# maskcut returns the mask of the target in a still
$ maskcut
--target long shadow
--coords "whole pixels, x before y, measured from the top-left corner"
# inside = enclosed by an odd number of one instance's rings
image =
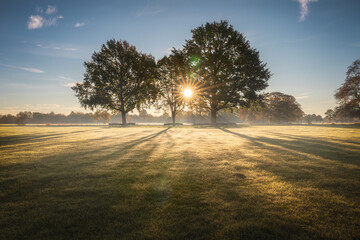
[[[218,128],[222,131],[249,140],[249,145],[255,146],[264,150],[271,150],[276,156],[269,156],[262,159],[252,159],[253,162],[257,162],[256,167],[262,169],[282,178],[287,181],[296,184],[303,183],[309,181],[314,185],[321,189],[327,189],[331,191],[350,198],[360,197],[360,192],[358,187],[360,183],[360,172],[359,168],[360,164],[360,158],[359,160],[360,151],[347,151],[341,148],[342,144],[338,144],[311,138],[304,138],[301,140],[295,140],[274,139],[263,137],[252,137],[226,129]],[[331,160],[340,163],[346,163],[351,165],[347,166],[340,164],[333,164],[330,162],[319,162],[306,155],[303,153],[312,155],[316,157],[321,157],[326,160]],[[305,161],[307,164],[300,164],[297,160]]]
[[[148,192],[133,187],[140,177],[144,175],[146,168],[138,164],[126,164],[126,160],[115,169],[98,166],[105,172],[99,175],[87,172],[82,171],[92,164],[116,159],[132,153],[132,158],[142,163],[146,161],[159,144],[154,140],[142,147],[141,151],[134,152],[133,148],[140,144],[148,142],[168,131],[169,127],[161,131],[123,143],[113,145],[107,148],[98,148],[77,154],[73,152],[44,158],[39,161],[50,165],[48,169],[36,169],[35,163],[33,172],[23,177],[18,181],[13,180],[2,182],[0,198],[0,205],[10,203],[15,206],[25,200],[29,205],[18,205],[18,208],[8,207],[8,211],[14,211],[13,216],[8,218],[6,223],[7,229],[3,228],[6,236],[21,239],[30,236],[37,238],[50,238],[49,234],[60,236],[65,239],[73,237],[80,233],[81,238],[93,238],[97,235],[99,239],[105,235],[113,239],[128,235],[131,240],[133,232],[138,233],[140,229],[145,227],[151,220],[154,205],[148,202]],[[99,157],[92,156],[100,151],[113,150],[110,154]],[[15,230],[10,227],[20,225],[25,227]],[[50,166],[58,161],[63,161],[61,165]],[[31,218],[32,214],[43,216]],[[30,166],[24,166],[24,172]],[[6,226],[0,219],[0,225]],[[116,210],[116,206],[120,206],[120,210]],[[40,210],[35,206],[41,205]]]
[[[61,134],[56,135],[58,136],[53,137],[49,137],[41,138],[44,136],[49,136],[47,135],[40,135],[35,138],[35,139],[42,138],[36,141],[32,141],[33,138],[31,138],[30,135],[28,140],[23,142],[24,143],[29,143],[26,145],[21,145],[22,149],[26,150],[26,148],[33,148],[34,143],[35,144],[42,143],[41,146],[42,147],[52,146],[54,144],[53,142],[47,143],[46,142],[47,140],[54,139],[65,136],[70,135],[73,133],[78,133],[82,132],[91,131],[92,130],[86,130],[82,131],[77,131]],[[92,144],[95,141],[99,141],[108,139],[112,137],[113,136],[102,136],[104,137],[93,138],[82,141],[70,141],[76,143],[76,145],[80,145],[84,143]],[[19,146],[15,145],[19,143],[20,142],[15,142],[17,143],[6,145],[0,146],[2,150],[9,150],[13,148],[17,148]],[[121,135],[118,137],[128,137],[133,136],[139,134],[137,133],[132,133],[130,134]],[[145,131],[141,133],[144,133],[149,131]],[[67,141],[63,142],[66,143]]]
[[[70,175],[80,169],[110,158],[113,158],[117,156],[122,156],[130,152],[134,147],[157,137],[162,134],[167,132],[169,128],[134,140],[105,147],[97,147],[89,151],[89,150],[78,152],[71,151],[64,154],[58,155],[58,154],[41,158],[35,162],[27,163],[19,163],[1,167],[1,171],[0,178],[7,178],[15,172],[30,172],[31,177],[35,173],[44,171],[48,172],[52,170],[57,170],[43,179],[38,179],[39,186],[46,182],[49,184],[53,181],[56,181],[56,172],[67,172],[70,178],[75,177]],[[26,178],[22,175],[7,180],[3,180],[0,189],[4,192],[9,189],[4,188],[9,184],[14,183],[20,180]],[[110,154],[98,157],[93,156],[99,153],[108,150],[112,151]],[[29,182],[29,187],[32,185],[38,185],[34,182]],[[78,159],[85,159],[85,161],[75,161]],[[22,190],[26,191],[27,187]],[[92,144],[96,146],[96,142]]]
[[[358,142],[351,141],[338,139],[331,138],[327,138],[328,140],[326,141],[321,139],[323,138],[319,137],[308,137],[281,133],[277,133],[273,132],[270,134],[275,135],[281,137],[286,137],[284,138],[290,139],[294,141],[299,141],[308,142],[309,140],[325,146],[328,147],[337,147],[341,149],[339,150],[346,148],[351,150],[360,151],[360,143]],[[350,144],[352,145],[347,145]]]
[[[353,147],[346,145],[341,144],[322,140],[312,137],[297,137],[289,140],[276,138],[262,137],[250,137],[250,136],[235,132],[222,128],[217,128],[220,130],[227,133],[235,135],[239,137],[244,138],[252,142],[253,144],[263,148],[271,148],[271,145],[280,147],[294,151],[305,153],[331,160],[346,163],[352,164],[360,166],[360,158],[358,157],[360,153],[360,148]],[[343,150],[347,148],[351,148],[353,150]],[[269,146],[263,144],[271,144]]]
[[[2,146],[13,145],[23,143],[31,142],[33,143],[35,139],[36,141],[34,142],[40,142],[45,141],[51,139],[58,138],[62,136],[68,135],[76,133],[80,133],[90,131],[92,130],[82,130],[80,131],[75,131],[64,133],[43,134],[33,135],[35,134],[26,134],[11,136],[4,137],[0,137],[0,147]]]

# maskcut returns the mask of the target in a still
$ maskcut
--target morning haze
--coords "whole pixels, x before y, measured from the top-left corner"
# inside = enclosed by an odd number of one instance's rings
[[[154,1],[0,1],[0,230],[2,239],[360,239],[360,61],[359,2],[330,0]]]

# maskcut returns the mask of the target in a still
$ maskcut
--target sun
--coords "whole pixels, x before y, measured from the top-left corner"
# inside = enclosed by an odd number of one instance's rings
[[[190,88],[188,88],[184,90],[184,93],[183,93],[186,98],[190,98],[192,96],[193,92]]]

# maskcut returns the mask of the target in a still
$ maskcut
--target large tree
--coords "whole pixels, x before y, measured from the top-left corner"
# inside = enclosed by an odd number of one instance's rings
[[[192,39],[186,41],[185,48],[191,60],[190,65],[194,73],[196,73],[201,84],[201,106],[209,110],[211,114],[211,124],[215,126],[217,112],[222,109],[231,108],[247,105],[251,101],[256,100],[259,96],[259,92],[267,87],[267,82],[270,77],[270,73],[265,64],[260,60],[258,51],[250,46],[249,42],[242,34],[237,31],[226,21],[208,23],[192,30]]]
[[[171,55],[165,56],[160,60],[158,62],[159,84],[161,96],[161,105],[165,108],[164,110],[170,109],[172,120],[174,127],[176,123],[175,120],[176,116],[184,107],[184,99],[182,91],[184,86],[187,82],[188,75],[187,73],[188,69],[186,61],[186,57],[183,51],[175,49],[173,49]]]
[[[340,105],[336,109],[336,118],[356,119],[360,118],[360,59],[355,60],[348,68],[345,81],[340,88],[336,90],[335,97]]]
[[[136,108],[140,108],[141,105],[150,102],[156,98],[158,91],[156,83],[157,74],[156,69],[156,64],[153,56],[137,52],[135,47],[124,41],[117,41],[111,38],[107,43],[102,45],[101,50],[93,53],[91,61],[84,63],[86,70],[84,75],[84,79],[82,83],[78,83],[72,89],[75,91],[81,105],[92,110],[96,108],[121,112],[123,125],[126,125],[126,114]]]
[[[285,122],[290,122],[300,120],[304,114],[299,103],[296,101],[295,97],[279,92],[271,92],[266,98],[267,117],[270,122],[280,123]]]

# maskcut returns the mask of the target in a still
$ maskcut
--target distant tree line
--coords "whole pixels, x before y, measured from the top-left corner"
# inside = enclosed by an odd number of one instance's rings
[[[122,114],[117,114],[111,115],[110,113],[103,111],[97,111],[92,113],[72,112],[67,115],[63,114],[31,112],[20,112],[15,115],[8,114],[6,115],[0,115],[0,124],[17,124],[21,125],[28,124],[43,124],[47,125],[56,124],[105,124],[110,122],[115,123],[121,122],[122,118]],[[287,118],[281,118],[277,117],[275,121],[273,117],[277,112],[269,113],[269,109],[263,106],[253,104],[248,108],[243,108],[233,112],[222,110],[218,112],[217,118],[219,123],[243,123],[266,124],[291,123],[305,123],[309,124],[314,123],[323,123],[324,119],[319,115],[311,114]],[[172,118],[170,114],[164,111],[161,115],[154,115],[150,114],[144,109],[137,114],[133,113],[127,114],[127,122],[136,123],[172,123]],[[191,110],[182,110],[177,113],[177,120],[182,123],[203,124],[208,123],[210,115],[208,112],[198,112]]]
[[[26,111],[24,112],[19,112],[18,114],[14,115],[9,114],[5,115],[0,115],[0,124],[63,124],[86,123],[96,123],[100,121],[105,122],[103,123],[108,123],[110,119],[110,114],[102,111],[93,113],[72,112],[68,115],[62,114],[57,114],[53,112],[49,113],[30,112]]]

